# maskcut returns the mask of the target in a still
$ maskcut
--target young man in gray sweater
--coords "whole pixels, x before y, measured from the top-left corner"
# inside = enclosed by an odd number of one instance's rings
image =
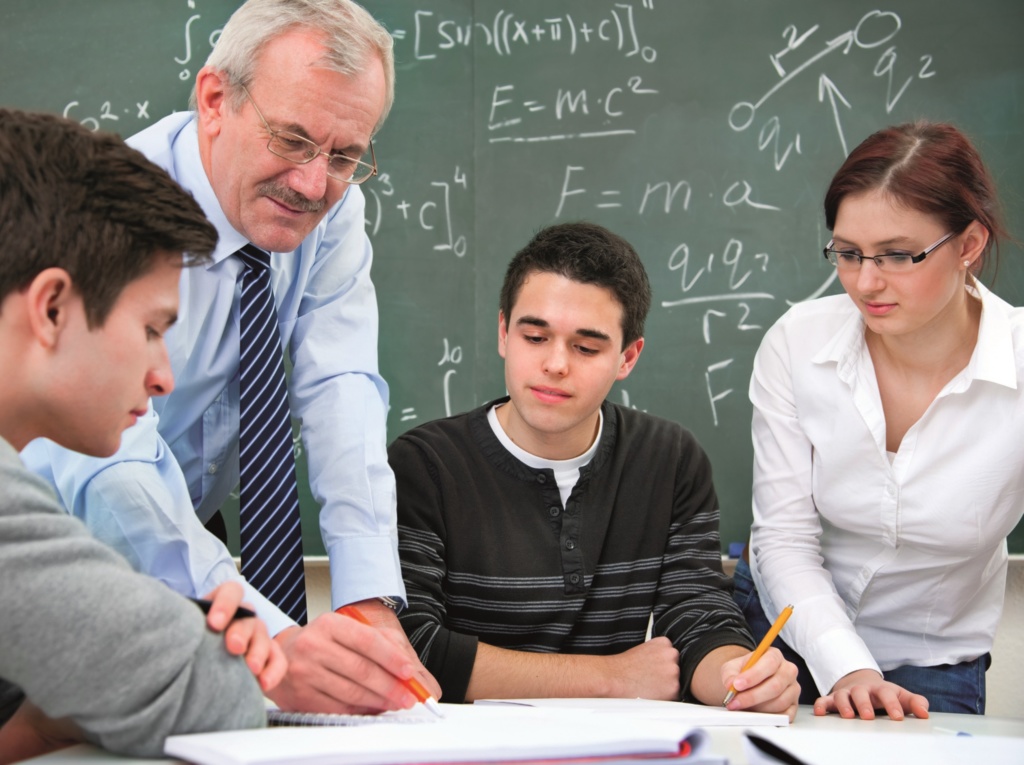
[[[155,580],[133,572],[123,558],[91,537],[81,522],[63,512],[47,484],[24,468],[17,453],[32,439],[44,436],[86,455],[107,456],[118,448],[122,431],[148,410],[150,397],[168,393],[174,384],[162,335],[176,319],[181,267],[205,260],[216,244],[216,234],[195,202],[162,171],[115,136],[94,133],[58,117],[0,110],[0,338],[0,649],[0,763],[13,762],[85,739],[118,753],[156,757],[169,734],[261,726],[266,721],[261,691],[275,685],[285,673],[285,660],[257,619],[231,620],[241,599],[241,588],[231,583],[215,590],[209,615]]]

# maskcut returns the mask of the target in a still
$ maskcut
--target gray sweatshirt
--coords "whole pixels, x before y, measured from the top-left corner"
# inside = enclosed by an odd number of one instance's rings
[[[124,559],[92,537],[81,522],[63,512],[49,487],[23,466],[14,448],[0,437],[0,725],[15,711],[20,691],[52,718],[71,717],[86,733],[89,740],[113,752],[141,756],[160,756],[167,735],[205,731],[259,727],[266,721],[260,688],[242,659],[228,655],[221,635],[210,632],[198,607],[155,580],[132,571]]]

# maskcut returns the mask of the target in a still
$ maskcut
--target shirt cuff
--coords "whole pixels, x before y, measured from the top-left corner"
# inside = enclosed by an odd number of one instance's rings
[[[342,538],[328,549],[331,584],[332,608],[336,609],[347,604],[384,596],[393,598],[401,602],[403,608],[407,605],[406,590],[401,574],[401,567],[398,556],[396,540],[392,536]]]
[[[733,645],[742,647],[749,651],[754,650],[754,644],[749,634],[724,629],[719,631],[713,631],[687,647],[680,661],[680,700],[689,703],[702,703],[691,693],[691,682],[696,670],[700,663],[709,653],[718,648]]]
[[[424,665],[441,687],[444,700],[449,703],[465,703],[469,682],[471,678],[479,643],[478,637],[454,632],[444,628],[439,628],[431,642],[429,650],[424,659]]]
[[[289,617],[260,593],[246,581],[241,582],[244,589],[244,601],[252,605],[257,614],[266,624],[269,634],[272,638],[285,629],[298,624]]]
[[[862,640],[855,632],[844,629],[835,629],[824,633],[817,638],[805,652],[803,657],[819,690],[823,695],[827,695],[838,681],[844,676],[854,671],[866,669],[882,672]]]

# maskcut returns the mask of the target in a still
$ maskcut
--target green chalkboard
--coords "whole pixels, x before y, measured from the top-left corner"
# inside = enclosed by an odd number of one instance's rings
[[[397,102],[375,145],[383,175],[364,187],[381,316],[381,368],[391,387],[389,439],[417,424],[475,406],[504,392],[502,368],[496,349],[497,295],[507,260],[539,227],[555,221],[586,219],[605,224],[636,244],[655,288],[643,357],[633,374],[612,392],[614,400],[681,422],[694,431],[711,456],[722,506],[722,543],[745,539],[750,517],[750,406],[746,396],[752,358],[764,331],[794,302],[840,289],[819,252],[828,238],[821,212],[823,189],[849,149],[883,125],[920,118],[954,121],[974,138],[997,178],[1011,230],[1020,235],[1024,210],[1024,58],[1020,51],[1024,6],[1019,0],[843,0],[451,0],[366,0],[366,6],[391,29],[396,41]],[[0,10],[6,41],[0,52],[0,103],[54,111],[128,135],[171,110],[185,107],[190,81],[235,3],[224,0],[3,0]],[[1024,264],[1019,246],[1005,246],[995,290],[1013,304],[1024,304]],[[313,502],[304,496],[307,553],[321,552]],[[1024,528],[1011,536],[1011,550],[1024,553]]]

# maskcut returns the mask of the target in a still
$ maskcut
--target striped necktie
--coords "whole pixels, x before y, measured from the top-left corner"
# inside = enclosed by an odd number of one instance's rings
[[[248,244],[236,253],[245,266],[241,271],[240,410],[240,525],[242,574],[252,586],[301,625],[306,623],[306,600],[298,496],[283,356],[271,283],[268,254]]]

